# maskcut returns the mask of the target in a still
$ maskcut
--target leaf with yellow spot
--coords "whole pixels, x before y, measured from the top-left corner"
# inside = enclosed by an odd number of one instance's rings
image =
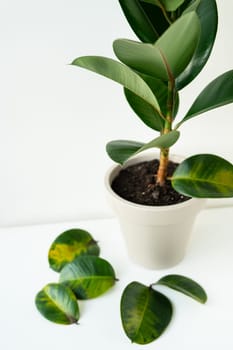
[[[195,155],[183,161],[177,168],[172,177],[172,184],[176,191],[185,195],[202,198],[226,198],[233,197],[233,164],[226,160],[218,156],[210,154],[198,154],[200,155]]]
[[[49,250],[48,257],[50,267],[57,272],[60,272],[63,267],[68,263],[72,262],[75,259],[80,255],[94,255],[98,256],[100,252],[100,249],[97,243],[93,238],[90,233],[84,230],[80,229],[71,229],[64,232],[58,236],[52,244]]]

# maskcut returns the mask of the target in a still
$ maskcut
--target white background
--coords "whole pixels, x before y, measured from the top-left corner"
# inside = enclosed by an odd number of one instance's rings
[[[13,0],[5,1],[1,0],[0,9],[1,76],[0,83],[1,100],[0,109],[0,226],[102,217],[110,213],[103,194],[103,179],[105,171],[112,163],[105,153],[105,142],[114,139],[131,139],[145,142],[155,137],[154,132],[145,126],[132,112],[124,99],[121,87],[101,77],[75,67],[67,65],[76,57],[90,54],[114,57],[111,46],[113,40],[120,37],[136,39],[122,14],[118,1],[44,0]],[[178,144],[174,146],[173,152],[189,155],[201,152],[212,152],[233,161],[232,133],[233,125],[233,106],[229,105],[194,119],[182,127],[182,136]],[[231,0],[219,0],[219,30],[214,50],[208,64],[198,78],[182,93],[181,102],[180,119],[199,91],[218,75],[232,68],[233,57],[232,34],[233,28],[232,21],[233,5]]]

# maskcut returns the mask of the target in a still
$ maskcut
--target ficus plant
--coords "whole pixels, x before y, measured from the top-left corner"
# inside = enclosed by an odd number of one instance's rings
[[[75,59],[71,65],[84,68],[108,78],[124,86],[124,94],[130,106],[143,123],[160,134],[157,137],[146,143],[129,140],[115,140],[108,143],[106,147],[108,155],[115,161],[122,164],[131,157],[147,149],[154,148],[160,148],[159,170],[155,176],[157,185],[163,186],[167,177],[167,169],[169,161],[170,148],[176,143],[179,138],[182,125],[191,119],[213,109],[233,102],[233,70],[225,72],[209,83],[197,97],[184,116],[176,123],[176,118],[179,108],[179,91],[187,86],[199,74],[206,63],[212,50],[216,36],[218,21],[218,14],[215,0],[119,0],[120,5],[127,20],[139,40],[118,39],[113,42],[113,49],[118,60],[100,56],[83,56]],[[170,180],[176,191],[185,195],[196,197],[214,198],[221,197],[233,197],[233,165],[228,161],[216,155],[210,154],[198,154],[184,160],[176,169]]]

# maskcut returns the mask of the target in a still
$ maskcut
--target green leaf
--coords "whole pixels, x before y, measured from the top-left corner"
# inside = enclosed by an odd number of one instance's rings
[[[164,127],[164,121],[158,113],[146,102],[136,95],[130,91],[124,88],[125,95],[127,100],[129,104],[133,110],[146,125],[153,129],[158,131],[162,131]],[[161,111],[164,116],[167,112],[167,106],[168,92],[167,85],[162,81],[158,79],[148,76],[142,76],[142,77],[146,82],[153,92],[157,99],[160,106]],[[179,96],[177,92],[175,100],[174,119],[177,113],[179,105]]]
[[[172,184],[176,191],[189,196],[207,198],[222,198],[233,197],[233,165],[224,159],[214,155],[208,154],[199,154],[191,157],[183,161],[177,168],[172,177]]]
[[[137,152],[138,153],[151,148],[168,148],[175,144],[178,139],[180,135],[180,134],[177,130],[173,130],[167,134],[162,135],[154,139],[140,148]]]
[[[122,164],[132,156],[137,154],[145,150],[152,148],[168,148],[172,146],[178,139],[180,135],[178,131],[174,130],[167,134],[158,137],[146,144],[141,143],[136,141],[124,140],[116,140],[109,142],[106,146],[106,150],[110,158],[114,161],[118,163]]]
[[[75,294],[78,299],[88,299],[97,297],[105,292],[114,285],[115,281],[115,274],[113,269],[109,262],[101,258],[94,256],[90,256],[84,255],[79,257],[69,264],[65,265],[61,272],[60,277],[60,282],[71,288]]]
[[[169,11],[169,12],[177,10],[177,8],[183,4],[184,2],[184,0],[141,0],[141,1],[153,4],[160,7],[163,7],[167,10],[165,11]]]
[[[153,130],[160,131],[163,129],[164,121],[161,117],[152,106],[145,101],[129,90],[125,88],[124,89],[125,96],[130,106],[137,115],[143,122],[146,125],[153,129]]]
[[[229,70],[231,71],[226,72],[214,80],[202,91],[193,104],[182,121],[177,125],[180,126],[184,122],[200,114],[221,106],[228,104],[233,102],[233,70]]]
[[[187,2],[188,1],[184,1],[188,3],[183,5],[187,5],[185,6],[184,7],[182,15],[183,13],[183,15],[189,12],[196,11],[197,11],[198,7],[201,4],[199,3],[203,0],[193,0],[189,1]]]
[[[121,318],[123,327],[126,334],[132,342],[139,344],[147,344],[158,338],[164,331],[170,322],[172,315],[172,307],[171,303],[167,297],[149,287],[137,282],[132,282],[124,289],[121,299]]]
[[[72,324],[77,322],[79,318],[79,309],[77,301],[75,296],[71,290],[63,285],[59,284],[52,283],[47,285],[36,295],[35,302],[37,308],[40,313],[47,319],[55,323],[67,325]]]
[[[110,158],[114,161],[118,163],[122,164],[129,158],[139,150],[145,144],[140,142],[127,140],[116,140],[109,142],[106,146],[106,150]]]
[[[150,104],[158,111],[161,111],[157,100],[153,93],[149,87],[142,78],[128,67],[116,61],[109,58],[98,56],[85,56],[75,59],[72,63],[72,65],[81,67],[89,70],[99,74],[108,78],[122,85],[139,96],[144,100]]]
[[[116,56],[125,64],[142,73],[164,80],[168,80],[171,73],[175,78],[183,71],[191,59],[199,39],[200,27],[198,17],[194,11],[183,16],[173,23],[161,37],[153,44],[147,44],[125,39],[119,39],[114,41],[113,46]]]
[[[120,4],[125,16],[135,33],[139,38],[141,40],[144,42],[155,42],[159,36],[159,35],[156,30],[151,21],[149,16],[143,7],[143,6],[139,0],[119,0]],[[153,14],[156,10],[156,14],[158,10],[156,7],[154,10],[153,8]]]
[[[55,271],[60,272],[63,267],[68,263],[72,261],[81,254],[95,255],[99,255],[100,249],[97,243],[90,234],[90,233],[84,230],[80,229],[71,229],[64,232],[58,236],[52,244],[49,250],[48,257],[50,267]]]
[[[218,13],[216,4],[216,0],[203,0],[190,3],[191,4],[189,9],[188,7],[184,13],[191,9],[192,10],[196,7],[196,3],[199,2],[198,6],[196,11],[200,21],[201,30],[200,39],[197,46],[196,50],[189,64],[183,72],[177,77],[176,82],[177,89],[179,90],[183,88],[187,85],[198,75],[205,65],[212,51],[216,36],[218,24]]]
[[[201,303],[205,303],[207,300],[207,296],[205,290],[196,282],[191,279],[184,276],[178,275],[167,275],[160,279],[155,285],[163,285],[180,292],[196,300]]]

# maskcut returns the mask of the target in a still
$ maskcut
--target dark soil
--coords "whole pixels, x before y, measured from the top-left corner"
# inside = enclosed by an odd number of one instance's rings
[[[180,203],[190,199],[190,197],[185,196],[177,192],[172,188],[170,180],[166,180],[166,184],[162,187],[156,184],[156,180],[155,175],[157,171],[159,164],[159,160],[153,160],[151,161],[143,162],[133,165],[121,170],[118,176],[114,180],[112,184],[112,189],[121,197],[129,201],[139,204],[153,206],[159,206],[170,205]],[[168,167],[168,178],[171,177],[176,168],[179,165],[170,161]]]

